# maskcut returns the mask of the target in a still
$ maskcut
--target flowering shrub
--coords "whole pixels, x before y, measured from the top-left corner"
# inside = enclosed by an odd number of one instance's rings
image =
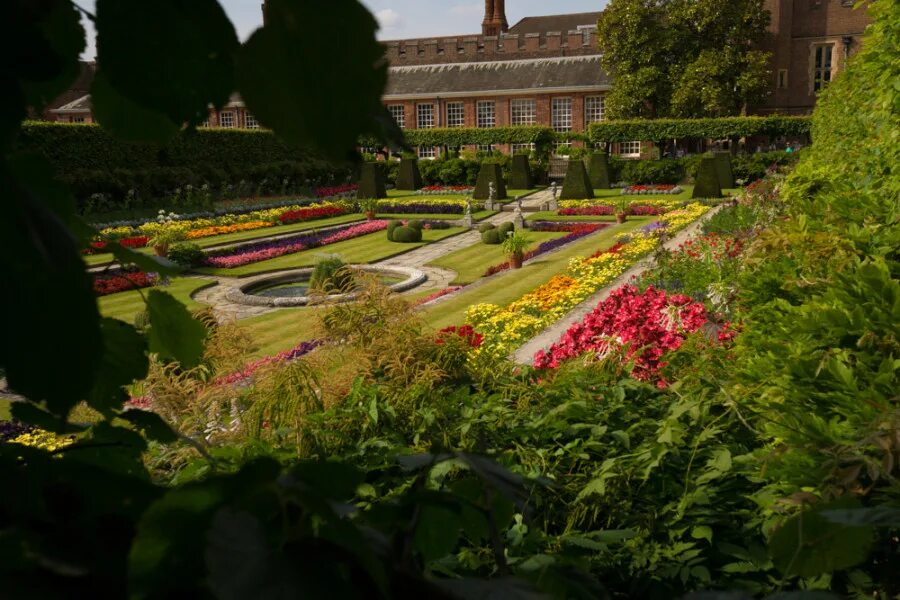
[[[156,274],[151,274],[140,272],[124,273],[112,275],[98,275],[94,277],[93,285],[96,296],[103,296],[125,291],[150,287],[156,284],[157,278]]]
[[[665,381],[655,376],[665,364],[662,359],[665,354],[680,347],[688,335],[697,331],[709,321],[705,306],[683,295],[671,295],[651,287],[642,292],[628,284],[617,289],[580,323],[572,326],[548,352],[540,351],[535,357],[535,368],[557,368],[564,361],[590,353],[598,360],[613,356],[625,363],[634,362],[632,376],[642,381],[654,381],[661,387],[665,387]]]
[[[358,184],[346,184],[341,186],[321,187],[316,189],[314,193],[319,198],[323,198],[349,195],[358,190]]]
[[[609,226],[605,224],[589,223],[572,223],[537,221],[530,226],[533,231],[567,231],[571,233],[563,237],[543,242],[536,248],[525,253],[523,257],[524,262],[543,254],[550,252]],[[482,277],[487,277],[510,269],[511,265],[508,261],[490,267]]]
[[[561,216],[610,216],[618,213],[618,207],[611,205],[595,205],[597,206],[566,208],[560,209],[557,213]],[[666,213],[667,209],[661,206],[641,205],[630,205],[627,211],[627,215],[638,216],[660,215]]]
[[[330,217],[346,214],[347,212],[343,207],[337,206],[317,206],[313,207],[305,208],[288,211],[279,216],[280,222],[285,224]]]
[[[233,268],[311,249],[332,244],[386,229],[388,222],[379,220],[358,224],[354,224],[324,232],[307,233],[271,241],[245,245],[219,254],[208,256],[205,265],[220,268]]]
[[[471,349],[476,349],[481,347],[484,338],[469,325],[462,326],[453,326],[442,329],[437,335],[436,339],[436,343],[440,345],[445,343],[448,337],[458,337],[464,339]]]
[[[668,184],[648,184],[646,185],[630,185],[622,188],[622,195],[678,195],[684,191],[680,186]]]

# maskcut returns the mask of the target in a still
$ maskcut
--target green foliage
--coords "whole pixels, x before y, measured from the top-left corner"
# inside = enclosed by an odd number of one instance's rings
[[[503,237],[498,229],[490,229],[483,232],[481,236],[483,244],[494,245],[498,245],[502,243]]]
[[[502,238],[504,238],[510,233],[515,232],[515,226],[513,222],[505,222],[500,225],[497,229]]]
[[[495,200],[502,200],[508,198],[506,185],[502,173],[501,166],[497,163],[493,161],[485,161],[481,167],[473,196],[474,200],[487,200],[490,196],[489,191],[491,182],[495,186],[496,195]]]
[[[521,231],[510,231],[503,238],[502,243],[503,251],[508,255],[519,255],[523,254],[525,249],[529,246],[531,242],[527,235]]]
[[[533,179],[529,162],[528,156],[520,154],[512,156],[512,165],[509,178],[509,187],[513,189],[528,190],[533,187]]]
[[[589,176],[592,189],[610,189],[611,179],[609,162],[608,157],[605,153],[599,152],[595,152],[590,155],[589,172]]]
[[[717,173],[720,185],[724,189],[735,188],[735,183],[732,165],[732,154],[728,151],[713,152],[716,160]]]
[[[205,258],[205,254],[199,245],[194,243],[186,243],[182,244],[177,244],[169,248],[167,255],[168,259],[184,267],[196,267],[201,265]]]
[[[481,223],[478,227],[479,234],[480,233],[484,233],[488,231],[496,228],[496,225],[493,224],[488,222],[484,222],[486,223]]]
[[[704,157],[700,164],[692,196],[692,198],[721,198],[723,195],[718,173],[718,168],[715,157]]]
[[[580,159],[569,159],[568,166],[559,199],[563,200],[576,199],[580,200],[593,198],[594,195],[591,181],[585,168],[584,162]]]
[[[392,220],[388,222],[386,230],[387,238],[389,241],[393,241],[393,233],[397,228],[402,226],[404,224],[399,220]]]
[[[310,290],[315,292],[328,294],[349,292],[354,284],[354,275],[352,270],[337,256],[319,258],[314,267],[309,282]]]
[[[369,199],[381,199],[387,197],[383,172],[375,162],[367,162],[362,165],[357,196],[360,200]]]
[[[423,227],[423,223],[419,220],[413,219],[414,220],[409,220],[406,225],[406,226],[417,230],[422,231]]]
[[[409,226],[401,226],[394,229],[390,240],[397,243],[418,243],[422,241],[423,235],[421,229],[417,229]]]
[[[620,181],[627,182],[631,184],[676,184],[684,180],[685,172],[682,161],[677,159],[666,159],[662,160],[629,160],[621,161],[618,171]]]
[[[513,127],[479,128],[450,128],[408,129],[403,131],[406,141],[412,146],[426,146],[458,148],[463,146],[472,145],[526,144],[549,145],[555,138],[555,132],[550,128],[538,126],[515,126]]]
[[[810,117],[769,116],[771,117],[743,117],[680,119],[652,119],[614,120],[591,124],[589,128],[590,139],[595,143],[606,142],[622,142],[635,140],[652,141],[675,139],[722,139],[759,136],[778,137],[797,137],[809,135],[811,123]]]
[[[415,191],[422,187],[422,177],[419,171],[418,163],[418,159],[414,158],[402,158],[400,164],[400,168],[395,185],[396,189],[401,190]]]

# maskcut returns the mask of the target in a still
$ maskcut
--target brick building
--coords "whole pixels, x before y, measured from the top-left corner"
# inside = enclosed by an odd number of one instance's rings
[[[605,119],[605,95],[614,84],[601,67],[595,26],[600,12],[528,17],[509,27],[503,0],[485,0],[485,11],[479,34],[422,39],[384,41],[390,76],[383,101],[402,128],[461,127],[498,127],[508,125],[542,125],[563,132],[583,132],[591,122]],[[772,93],[764,104],[751,110],[756,113],[804,114],[812,111],[818,91],[843,69],[848,56],[859,49],[863,32],[870,20],[864,9],[853,9],[853,0],[765,0],[772,19],[763,48],[773,52]],[[78,84],[44,113],[47,119],[71,122],[92,122],[89,88],[96,65],[86,62]],[[206,126],[255,129],[259,124],[236,94],[222,110],[211,110]],[[640,157],[642,146],[638,141],[616,145],[612,150],[624,157]],[[435,148],[419,148],[422,158],[436,156]],[[503,146],[496,149],[507,151],[518,149]]]

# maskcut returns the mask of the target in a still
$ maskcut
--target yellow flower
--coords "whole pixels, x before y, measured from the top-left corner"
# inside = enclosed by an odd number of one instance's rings
[[[46,431],[35,429],[28,433],[22,434],[9,441],[13,443],[40,449],[52,452],[70,445],[75,441],[74,436],[62,436]]]

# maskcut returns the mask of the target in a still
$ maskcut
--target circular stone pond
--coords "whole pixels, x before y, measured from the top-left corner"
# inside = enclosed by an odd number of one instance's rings
[[[314,301],[347,302],[356,299],[358,293],[309,296],[309,279],[314,269],[306,268],[271,274],[256,276],[229,290],[224,297],[229,301],[241,305],[268,307],[291,307],[304,306]],[[428,280],[424,272],[415,269],[396,266],[387,267],[363,265],[350,267],[354,270],[376,276],[381,283],[387,286],[394,292],[399,293],[415,288]]]

